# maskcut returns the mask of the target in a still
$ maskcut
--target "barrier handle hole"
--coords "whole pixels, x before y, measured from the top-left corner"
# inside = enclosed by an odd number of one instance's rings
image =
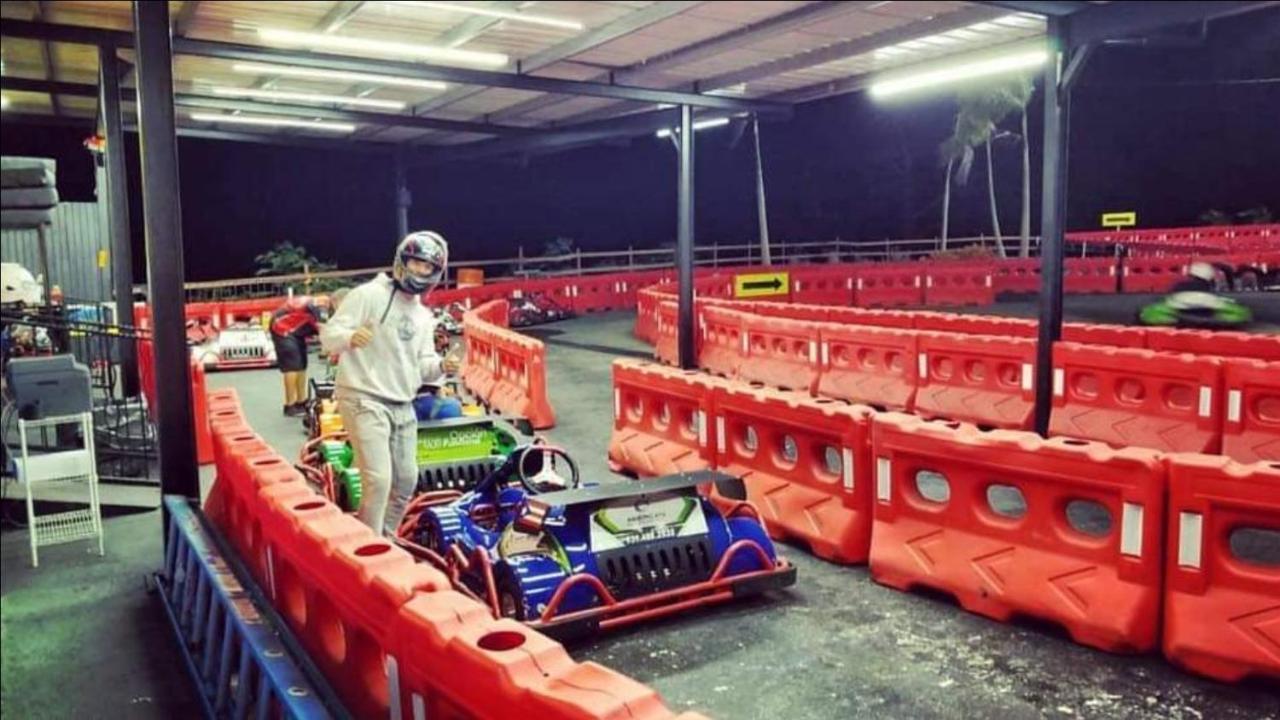
[[[478,641],[478,645],[482,650],[497,652],[509,651],[521,647],[525,642],[525,636],[519,632],[511,631],[497,631],[481,636]]]
[[[293,506],[294,511],[309,511],[319,509],[324,507],[326,503],[321,501],[310,501]]]
[[[391,546],[384,543],[372,543],[360,547],[355,550],[356,555],[362,557],[371,557],[383,554],[391,550]]]

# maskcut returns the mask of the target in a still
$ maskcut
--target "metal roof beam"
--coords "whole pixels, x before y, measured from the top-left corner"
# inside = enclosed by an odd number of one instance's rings
[[[592,80],[622,83],[632,83],[649,78],[662,70],[685,65],[774,37],[835,16],[876,4],[869,2],[825,2],[816,2],[740,28],[734,31],[691,44],[618,70],[601,74]],[[552,97],[540,97],[530,99],[491,114],[494,119],[509,119],[555,104],[559,99]],[[632,106],[611,105],[597,110],[603,116]]]
[[[976,4],[989,6],[1015,12],[1022,12],[1047,16],[1062,16],[1071,14],[1090,7],[1093,3],[1083,1],[1067,0],[1040,1],[1028,0],[1004,0],[1006,1],[977,2]]]
[[[1118,2],[1101,5],[1092,5],[1067,17],[1067,30],[1070,46],[1075,47],[1088,43],[1147,34],[1165,27],[1209,21],[1223,17],[1280,5],[1280,2],[1239,2],[1219,1],[1211,2],[1165,1],[1152,0],[1144,2]]]
[[[579,95],[662,104],[685,104],[696,107],[740,111],[776,111],[782,108],[776,103],[628,86],[537,77],[506,72],[488,71],[412,62],[394,61],[230,43],[177,38],[173,40],[174,53],[230,60],[297,65],[306,67],[391,75],[440,81],[570,95]],[[0,35],[92,44],[114,43],[120,47],[133,46],[130,33],[75,26],[7,20],[0,27]]]
[[[522,60],[519,64],[519,72],[527,74],[582,53],[621,37],[681,13],[690,8],[699,5],[698,1],[672,1],[655,3],[593,30],[574,37]],[[413,107],[414,113],[427,112],[444,107],[482,92],[485,88],[461,87]],[[549,96],[541,96],[530,101],[542,101]]]
[[[272,115],[345,121],[359,124],[485,134],[490,135],[530,135],[543,133],[540,129],[470,122],[341,109],[330,107],[264,102],[189,93],[175,93],[175,104],[181,107],[236,111]],[[97,97],[96,85],[24,79],[4,76],[0,78],[0,86],[15,91]],[[134,90],[122,90],[124,99],[133,101]]]

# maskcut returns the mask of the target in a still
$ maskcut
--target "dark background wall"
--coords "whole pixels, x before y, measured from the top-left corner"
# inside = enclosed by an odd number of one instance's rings
[[[1167,49],[1106,48],[1095,56],[1073,97],[1068,228],[1093,229],[1103,210],[1136,210],[1143,227],[1190,225],[1210,207],[1234,212],[1263,204],[1280,213],[1280,10],[1218,22],[1202,45]],[[675,231],[675,153],[668,141],[645,136],[624,147],[589,148],[531,160],[530,164],[466,163],[411,171],[411,227],[440,229],[451,242],[456,259],[513,256],[518,245],[535,254],[552,237],[570,237],[587,250],[650,247],[672,242]],[[188,279],[209,279],[248,275],[255,255],[281,240],[292,240],[345,268],[386,264],[394,233],[390,166],[383,160],[358,154],[181,139],[182,206]],[[943,175],[936,147],[950,132],[955,102],[946,96],[884,105],[855,93],[801,106],[789,122],[764,125],[762,130],[772,235],[776,239],[812,240],[934,236],[939,232]],[[752,150],[749,135],[731,146],[732,131],[719,129],[698,133],[696,230],[699,243],[750,241],[756,236]],[[6,122],[0,146],[5,154],[40,154],[59,159],[59,191],[69,200],[93,199],[91,159],[81,145],[86,131],[38,128]],[[952,189],[952,236],[990,233],[983,168],[977,166],[968,186]],[[996,175],[1004,231],[1017,230],[1021,167],[1018,150],[1012,143],[996,152]],[[1033,232],[1038,231],[1040,106],[1040,93],[1031,102]],[[142,269],[141,207],[135,136],[129,137],[137,271]]]

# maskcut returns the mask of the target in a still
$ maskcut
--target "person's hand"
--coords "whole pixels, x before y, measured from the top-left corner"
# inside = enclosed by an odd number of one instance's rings
[[[443,359],[442,362],[442,369],[445,374],[455,374],[460,368],[460,363],[457,359],[450,356]]]
[[[357,349],[366,347],[372,342],[374,335],[374,328],[372,323],[367,323],[358,329],[351,335],[350,346]]]

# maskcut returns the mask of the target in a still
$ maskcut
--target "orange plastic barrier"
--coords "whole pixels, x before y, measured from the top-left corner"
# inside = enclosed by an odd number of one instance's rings
[[[769,317],[820,322],[828,321],[833,308],[821,305],[762,301],[735,304],[735,308],[754,315]]]
[[[738,369],[738,377],[778,388],[812,392],[816,386],[820,370],[818,330],[820,323],[765,317],[747,314],[743,316],[746,354]]]
[[[1222,454],[1244,463],[1259,461],[1280,461],[1280,362],[1266,362],[1249,359],[1229,359],[1224,363],[1225,411]]]
[[[832,306],[852,306],[854,282],[847,266],[834,269],[826,268],[791,268],[789,271],[791,283],[791,300],[797,303]]]
[[[193,418],[198,463],[202,465],[212,463],[214,459],[205,373],[202,363],[191,361],[191,387]]]
[[[579,314],[612,310],[621,306],[620,295],[619,276],[615,274],[606,274],[602,275],[588,275],[570,279],[567,286],[572,299],[572,309]]]
[[[489,329],[492,325],[484,321],[472,310],[464,314],[463,329],[463,339],[466,350],[464,363],[459,373],[465,387],[481,399],[487,402],[497,381],[496,350],[493,336]],[[496,301],[505,306],[506,301]]]
[[[919,332],[917,339],[917,387],[914,403],[914,412],[924,417],[936,417],[973,423],[985,427],[1029,430],[1033,427],[1036,342],[1030,339],[979,335],[963,335],[952,333]]]
[[[925,304],[921,266],[911,264],[861,267],[855,267],[855,282],[854,305],[861,307],[888,307]]]
[[[619,359],[613,362],[614,423],[608,451],[610,463],[643,476],[655,476],[706,469],[714,465],[714,457],[707,433],[711,415],[712,390],[720,384],[715,378],[693,371],[683,371],[637,360]]]
[[[993,289],[996,293],[1037,293],[1041,289],[1040,264],[1040,259],[1010,259],[992,263]]]
[[[869,445],[869,408],[787,392],[747,388],[739,384],[726,384],[714,391],[716,469],[741,478],[746,487],[747,498],[725,498],[712,491],[720,504],[747,499],[759,508],[771,536],[804,541],[816,556],[836,562],[857,563],[866,561],[871,531],[871,496]]]
[[[656,327],[658,316],[658,306],[663,297],[656,285],[641,290],[636,293],[636,309],[637,313],[633,333],[638,339],[653,344],[656,340]]]
[[[743,326],[748,315],[734,310],[708,304],[699,308],[700,341],[697,367],[725,377],[736,377],[746,354],[746,338]]]
[[[1165,584],[1163,650],[1169,660],[1191,671],[1230,683],[1250,676],[1280,679],[1280,636],[1276,633],[1280,614],[1280,566],[1263,557],[1267,532],[1273,541],[1280,536],[1280,466],[1275,463],[1238,464],[1226,458],[1178,453],[1169,457],[1168,557]]]
[[[1167,292],[1186,275],[1187,266],[1193,258],[1186,256],[1158,257],[1135,256],[1125,259],[1122,282],[1123,292],[1132,293],[1142,292],[1149,293],[1162,293]]]
[[[981,265],[967,265],[963,267],[948,267],[944,264],[933,265],[924,271],[924,303],[930,305],[989,305],[995,302],[995,293],[990,265],[985,263]]]
[[[1050,434],[1102,441],[1115,446],[1138,446],[1170,452],[1218,452],[1222,444],[1222,370],[1221,359],[1059,342],[1054,347],[1054,398],[1050,424]]]
[[[1148,348],[1160,351],[1189,353],[1199,355],[1214,355],[1226,357],[1252,358],[1269,361],[1280,361],[1280,335],[1269,335],[1258,333],[1200,330],[1182,330],[1166,328],[1148,328],[1145,335]]]
[[[678,329],[678,304],[674,301],[662,300],[657,304],[656,322],[654,328],[654,344],[655,358],[669,365],[675,366],[679,364]]]
[[[506,414],[529,419],[534,429],[545,429],[555,426],[555,414],[548,398],[546,382],[546,365],[545,347],[542,342],[503,328],[497,328],[494,335],[495,384],[487,399],[492,407]]]
[[[909,411],[914,407],[918,366],[916,332],[903,329],[828,323],[819,326],[820,353],[820,373],[816,389],[818,395],[887,409]]]
[[[1165,471],[1159,452],[1135,448],[1111,450],[1103,445],[1062,438],[1044,440],[1031,433],[998,430],[984,433],[969,425],[926,421],[901,414],[882,414],[873,421],[873,455],[876,467],[876,498],[870,556],[871,576],[878,582],[902,590],[925,587],[952,593],[966,610],[1005,622],[1017,613],[1045,619],[1063,625],[1076,642],[1112,652],[1144,652],[1155,648],[1159,629]]]
[[[704,297],[730,299],[734,297],[734,275],[706,274],[699,273],[694,282],[695,296],[700,298]]]

